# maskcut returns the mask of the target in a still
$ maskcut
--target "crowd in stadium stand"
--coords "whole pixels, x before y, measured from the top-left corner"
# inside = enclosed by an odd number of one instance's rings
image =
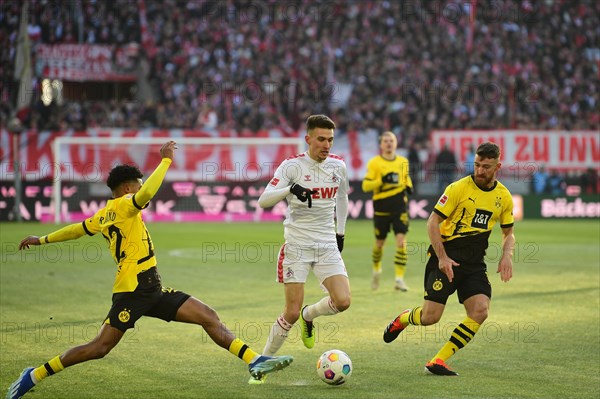
[[[34,56],[37,43],[143,43],[139,60],[148,66],[148,80],[155,96],[144,101],[132,100],[54,104],[46,108],[37,98],[22,122],[40,130],[97,127],[223,128],[247,134],[273,126],[291,130],[298,128],[309,113],[326,113],[332,116],[341,131],[352,129],[394,130],[403,144],[426,141],[428,132],[435,128],[452,129],[479,128],[598,129],[599,124],[600,3],[595,0],[418,1],[404,2],[390,0],[368,1],[358,0],[288,1],[266,0],[196,1],[162,0],[66,1],[30,1],[29,35]],[[3,82],[11,82],[20,14],[20,1],[0,2],[0,72]],[[11,113],[8,83],[2,91],[2,118]],[[143,39],[139,4],[145,5],[147,38]]]

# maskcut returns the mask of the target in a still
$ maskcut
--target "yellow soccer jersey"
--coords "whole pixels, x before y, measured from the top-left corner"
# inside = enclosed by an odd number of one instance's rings
[[[397,213],[401,209],[405,209],[405,197],[404,190],[408,187],[412,188],[412,181],[409,175],[409,163],[406,158],[398,155],[391,161],[379,155],[370,160],[367,165],[367,171],[362,184],[363,191],[368,192],[373,191],[373,205],[376,214],[382,214]],[[392,172],[398,173],[398,183],[382,183],[382,177]]]
[[[491,189],[483,190],[478,187],[473,180],[472,176],[467,176],[449,185],[434,207],[434,211],[444,219],[440,226],[440,230],[443,241],[447,242],[462,237],[475,236],[485,234],[487,248],[487,239],[494,225],[499,221],[502,227],[510,227],[514,224],[512,196],[506,187],[497,181]]]
[[[129,194],[118,198],[109,200],[104,208],[100,209],[93,216],[82,223],[87,235],[94,235],[100,231],[108,242],[111,254],[118,267],[117,273],[112,293],[134,291],[138,284],[137,274],[150,268],[157,264],[150,235],[142,219],[141,210],[144,208],[135,202],[135,195]]]

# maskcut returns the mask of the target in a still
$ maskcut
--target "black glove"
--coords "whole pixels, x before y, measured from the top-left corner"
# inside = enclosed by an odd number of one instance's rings
[[[382,181],[383,183],[398,184],[399,182],[399,177],[398,173],[392,172],[389,173],[382,177]]]
[[[344,240],[345,236],[344,235],[336,234],[336,236],[337,246],[340,253],[341,253],[344,247]]]
[[[312,199],[311,195],[317,192],[317,190],[312,190],[308,188],[306,188],[294,183],[290,188],[290,192],[294,194],[301,202],[306,202],[308,199],[308,208],[312,208]]]

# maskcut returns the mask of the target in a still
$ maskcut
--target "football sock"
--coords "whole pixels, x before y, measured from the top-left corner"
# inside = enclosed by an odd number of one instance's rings
[[[414,308],[409,312],[401,314],[400,321],[403,326],[412,325],[421,325],[422,306],[419,306]]]
[[[373,271],[376,273],[380,273],[382,270],[381,262],[383,251],[383,249],[378,247],[375,245],[373,248],[372,255],[373,267]]]
[[[309,321],[313,320],[319,316],[329,315],[333,315],[340,312],[335,306],[333,302],[329,296],[323,298],[318,302],[312,305],[307,306],[304,310],[303,315],[304,320]]]
[[[233,354],[243,360],[248,364],[252,362],[255,357],[260,356],[247,346],[243,341],[238,338],[235,338],[230,345],[228,350]]]
[[[48,376],[59,372],[65,369],[60,360],[60,356],[57,356],[52,359],[43,365],[37,368],[32,371],[32,379],[36,384]]]
[[[262,353],[268,356],[274,356],[286,340],[289,331],[293,325],[285,320],[282,314],[271,327],[268,338]]]
[[[453,331],[449,340],[432,359],[432,363],[437,358],[441,358],[445,363],[451,356],[470,342],[480,327],[480,324],[467,317]]]
[[[396,250],[394,262],[395,268],[395,275],[396,279],[402,279],[405,273],[407,262],[407,252],[406,245],[402,247],[397,247]]]

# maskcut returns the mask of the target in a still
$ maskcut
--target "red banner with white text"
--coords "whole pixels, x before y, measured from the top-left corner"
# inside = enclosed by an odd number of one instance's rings
[[[62,181],[84,181],[91,182],[104,181],[110,169],[118,163],[136,164],[144,174],[152,172],[160,160],[159,151],[160,145],[137,144],[138,139],[156,138],[177,140],[181,138],[228,138],[237,136],[228,131],[162,130],[90,129],[84,132],[27,132],[18,136],[20,162],[23,178],[28,181],[52,178],[59,167]],[[180,145],[166,179],[171,180],[212,181],[268,181],[281,161],[300,152],[297,144],[270,144],[269,138],[295,137],[302,143],[304,133],[298,132],[291,135],[278,129],[258,131],[252,138],[262,138],[266,140],[263,144],[255,145],[222,144],[198,145],[192,144]],[[378,153],[377,135],[373,132],[367,133],[348,132],[336,136],[333,152],[345,159],[350,180],[361,180],[364,175],[367,161]],[[53,141],[60,136],[109,138],[119,139],[117,144],[85,145],[75,145],[61,146],[60,165],[56,164],[53,153]],[[11,150],[13,137],[5,130],[0,130],[0,180],[12,180],[14,155]]]
[[[38,45],[36,49],[37,69],[41,71],[42,77],[70,81],[136,81],[135,60],[139,51],[139,45],[133,43],[124,46],[106,45],[71,44],[45,45]]]
[[[437,154],[446,144],[455,153],[458,164],[464,164],[471,145],[475,147],[484,142],[490,141],[499,145],[502,151],[501,162],[510,169],[520,169],[526,173],[531,169],[531,164],[542,165],[551,170],[576,171],[582,171],[588,168],[600,169],[600,132],[594,131],[542,131],[520,130],[480,130],[454,131],[436,130],[431,133],[432,150]]]
[[[60,168],[62,179],[66,181],[104,181],[108,172],[116,163],[134,163],[145,173],[150,173],[159,162],[159,146],[136,144],[136,139],[149,138],[171,138],[175,140],[184,137],[214,138],[235,137],[234,133],[226,131],[162,130],[90,129],[84,132],[27,132],[18,136],[20,164],[24,180],[33,181],[53,178],[56,168]],[[524,131],[433,131],[431,137],[431,151],[436,153],[447,143],[455,152],[459,165],[464,164],[469,147],[488,140],[496,142],[501,146],[503,169],[516,170],[530,176],[541,164],[547,168],[568,171],[582,171],[591,167],[600,170],[600,133],[588,131],[558,132]],[[238,145],[192,145],[180,146],[166,180],[215,181],[255,181],[268,180],[281,160],[298,152],[297,145],[274,145],[267,142],[263,145],[246,146]],[[348,175],[351,180],[363,180],[368,160],[379,153],[377,132],[372,131],[336,133],[332,152],[345,158],[348,169]],[[61,165],[55,165],[52,149],[54,139],[63,136],[120,138],[121,143],[96,146],[88,145],[73,145],[61,148]],[[14,177],[13,136],[7,131],[0,128],[0,180],[11,181]],[[253,137],[271,138],[303,136],[304,132],[297,132],[292,135],[279,129],[258,131]],[[398,149],[399,154],[406,155],[406,149]]]

